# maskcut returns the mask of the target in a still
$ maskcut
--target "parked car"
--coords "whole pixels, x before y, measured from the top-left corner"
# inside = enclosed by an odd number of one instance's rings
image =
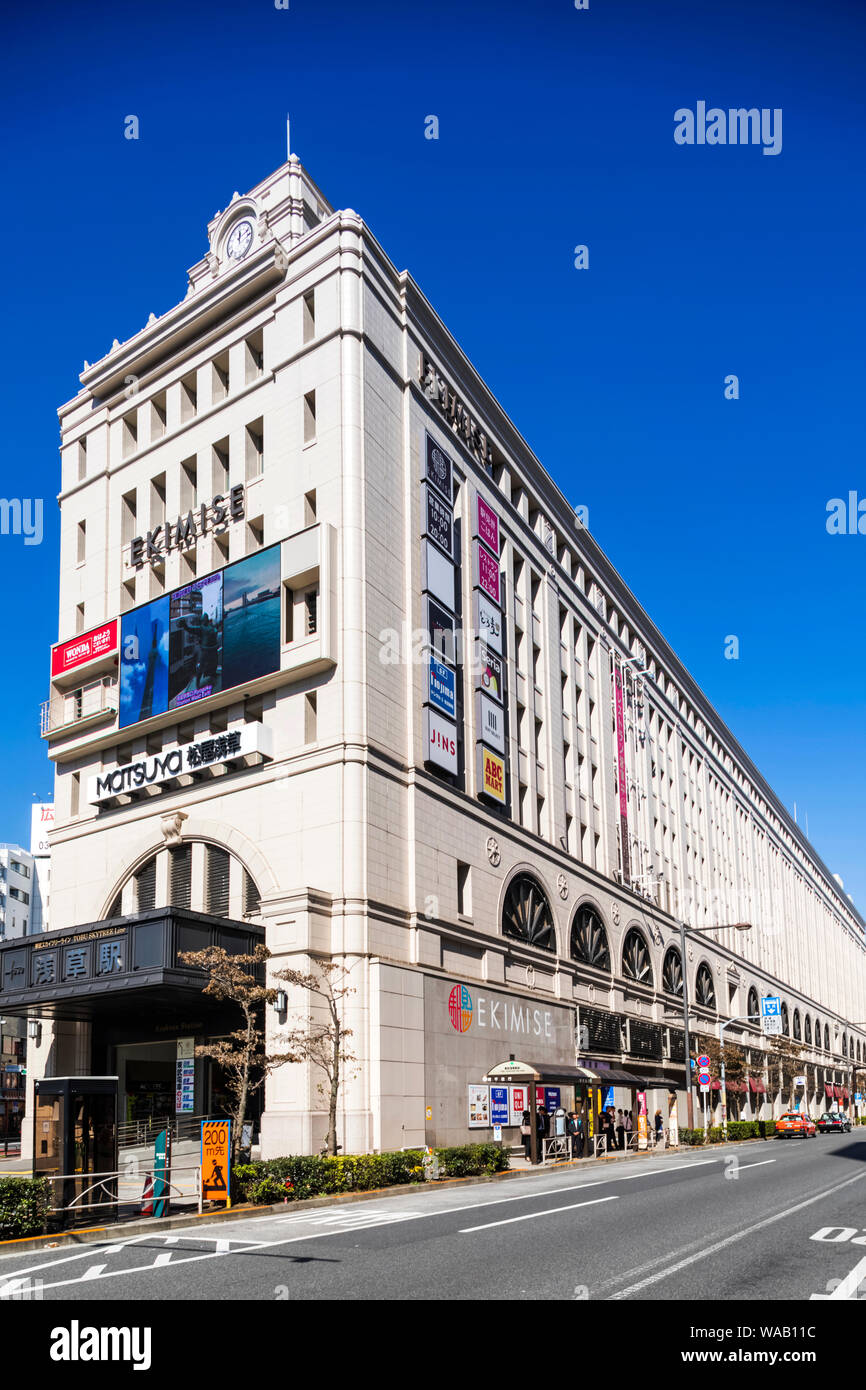
[[[817,1122],[817,1128],[821,1133],[832,1132],[838,1132],[843,1133],[851,1131],[851,1122],[847,1116],[838,1112],[827,1112],[820,1117]]]
[[[816,1124],[808,1115],[798,1111],[789,1111],[780,1116],[775,1125],[776,1132],[779,1137],[816,1137]]]

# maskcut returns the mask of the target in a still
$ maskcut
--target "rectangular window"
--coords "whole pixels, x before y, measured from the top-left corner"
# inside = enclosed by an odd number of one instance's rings
[[[85,631],[85,607],[83,603],[76,606],[76,615],[75,630],[77,636]]]
[[[263,330],[260,329],[245,340],[245,372],[246,382],[250,383],[263,375]]]
[[[303,319],[303,342],[307,343],[315,337],[315,289],[307,292],[303,297],[303,305],[302,309]]]
[[[304,598],[305,614],[305,626],[307,635],[313,635],[317,633],[318,588],[314,588],[307,591]]]
[[[137,430],[137,410],[133,410],[122,419],[121,426],[121,440],[122,456],[126,458],[136,451],[138,435]]]
[[[182,515],[195,507],[197,491],[197,465],[195,455],[181,462],[180,471],[180,484],[179,505]]]
[[[305,444],[313,442],[316,438],[316,394],[315,390],[305,394],[303,402],[303,438]]]
[[[305,526],[310,526],[316,523],[317,513],[316,491],[314,489],[305,494],[304,499],[304,522]]]
[[[86,478],[87,468],[87,440],[84,438],[78,442],[78,480],[81,481]]]
[[[156,886],[156,863],[155,858],[151,858],[135,876],[137,895],[137,911],[141,912],[149,910],[155,907]]]
[[[305,719],[304,740],[306,744],[317,742],[317,696],[315,692],[305,694]]]
[[[260,897],[254,881],[250,874],[244,868],[243,875],[243,912],[245,916],[256,915],[260,910]]]
[[[121,612],[127,612],[135,606],[136,590],[136,582],[134,577],[123,582],[121,592]]]
[[[151,441],[155,442],[164,436],[166,431],[166,394],[163,392],[151,399]]]
[[[263,420],[261,418],[247,426],[245,433],[245,476],[247,481],[259,476],[263,471],[264,444],[263,439]]]
[[[166,514],[166,474],[162,473],[151,480],[150,499],[150,530],[164,523]]]
[[[189,908],[191,903],[191,868],[192,864],[191,845],[187,844],[172,848],[169,852],[170,856],[170,900],[173,907]]]
[[[121,546],[127,546],[136,535],[137,523],[137,492],[133,490],[123,496],[121,502]]]
[[[295,595],[289,584],[284,584],[284,603],[285,621],[284,642],[289,645],[294,639],[294,609]]]
[[[225,351],[215,358],[212,364],[212,397],[213,403],[218,403],[229,395],[229,352]]]
[[[229,852],[221,848],[210,846],[207,849],[207,910],[210,914],[226,917],[229,911]]]
[[[197,384],[196,373],[192,372],[180,382],[181,406],[181,423],[186,423],[195,417],[197,410]]]
[[[212,445],[213,481],[214,494],[227,493],[229,486],[229,440],[226,438]]]
[[[86,556],[86,521],[84,519],[78,523],[77,532],[77,563],[84,563]]]
[[[458,914],[464,916],[471,916],[472,912],[471,899],[471,873],[469,865],[458,861],[457,866],[457,890]]]
[[[263,543],[264,527],[264,522],[263,517],[252,519],[247,523],[247,538],[246,553],[249,554],[262,547]]]

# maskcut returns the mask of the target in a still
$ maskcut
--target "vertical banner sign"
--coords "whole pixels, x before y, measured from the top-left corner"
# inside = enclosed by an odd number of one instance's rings
[[[645,1150],[648,1146],[648,1129],[646,1092],[638,1092],[637,1097],[639,1113],[638,1116],[638,1149]]]
[[[510,1124],[515,1125],[521,1125],[523,1112],[529,1109],[528,1095],[525,1087],[512,1086],[510,1090]]]
[[[509,1110],[508,1087],[494,1087],[493,1086],[490,1093],[491,1121],[494,1126],[507,1126],[509,1122]]]
[[[170,1137],[167,1130],[163,1130],[156,1138],[154,1152],[153,1203],[153,1217],[158,1218],[165,1217],[168,1213],[168,1199],[167,1192],[169,1184],[170,1152]]]
[[[201,1133],[201,1171],[202,1197],[204,1201],[224,1202],[230,1207],[230,1120],[203,1121]]]
[[[678,1130],[678,1121],[677,1098],[676,1093],[669,1093],[668,1104],[669,1102],[669,1135],[668,1142],[670,1147],[677,1147],[679,1143]]]
[[[625,740],[625,722],[624,715],[622,669],[615,655],[613,661],[613,669],[617,756],[617,773],[619,800],[620,834],[623,880],[626,886],[631,885],[628,817],[628,789],[626,777]]]
[[[457,667],[455,614],[459,612],[459,556],[457,552],[453,506],[454,470],[450,456],[425,431],[424,448],[424,471],[421,483],[421,583],[426,595],[422,606],[428,634],[424,697],[424,762],[457,778],[459,774],[458,746],[459,742],[460,694]]]

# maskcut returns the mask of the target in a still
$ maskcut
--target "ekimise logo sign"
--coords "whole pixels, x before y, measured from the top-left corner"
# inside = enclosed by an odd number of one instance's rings
[[[455,985],[450,992],[448,1006],[450,1019],[454,1029],[460,1033],[466,1032],[472,1024],[473,1008],[471,994],[466,986]]]

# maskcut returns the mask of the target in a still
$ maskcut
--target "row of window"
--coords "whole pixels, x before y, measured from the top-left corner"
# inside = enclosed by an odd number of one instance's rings
[[[509,884],[503,905],[502,928],[504,934],[516,940],[552,952],[557,950],[553,917],[545,892],[530,874],[518,874]],[[585,904],[577,908],[572,921],[568,951],[572,960],[607,974],[613,973],[607,932],[599,914],[591,905]],[[627,931],[623,942],[621,964],[621,977],[649,988],[654,988],[654,977],[649,947],[643,933],[635,926]],[[787,1003],[781,1005],[783,1035],[825,1051],[831,1051],[830,1026],[806,1015],[802,1021],[799,1009],[793,1011],[793,1032]],[[663,960],[661,988],[666,995],[683,998],[683,968],[681,954],[677,946],[670,946]],[[715,984],[710,966],[703,961],[698,967],[695,979],[695,1004],[712,1010],[717,1007]],[[859,1039],[843,1031],[840,1040],[841,1054],[857,1060],[866,1060],[866,1050]],[[756,1021],[760,1014],[760,998],[757,990],[753,985],[748,992],[747,1014]]]

